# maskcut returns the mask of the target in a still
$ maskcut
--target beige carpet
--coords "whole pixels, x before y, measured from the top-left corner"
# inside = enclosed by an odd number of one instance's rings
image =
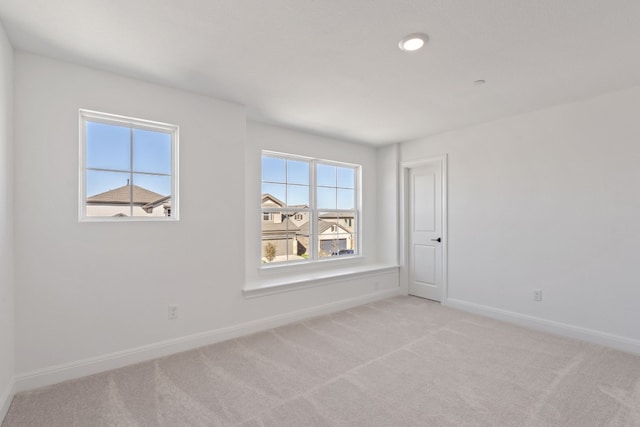
[[[16,395],[2,427],[68,426],[257,426],[640,426],[640,357],[581,342],[560,338],[450,309],[414,297],[398,297],[192,351]]]

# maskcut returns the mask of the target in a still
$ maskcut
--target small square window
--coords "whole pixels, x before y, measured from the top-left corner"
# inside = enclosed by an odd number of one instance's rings
[[[81,135],[80,140],[81,159],[80,182],[80,220],[97,219],[137,220],[144,219],[178,219],[176,166],[177,162],[178,126],[84,110],[80,110]]]

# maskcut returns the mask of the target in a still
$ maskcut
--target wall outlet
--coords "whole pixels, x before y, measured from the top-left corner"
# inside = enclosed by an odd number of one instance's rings
[[[540,289],[533,289],[533,300],[536,301],[541,301],[542,299],[542,290]]]
[[[168,308],[168,319],[172,320],[178,318],[178,306],[176,305],[169,305]]]

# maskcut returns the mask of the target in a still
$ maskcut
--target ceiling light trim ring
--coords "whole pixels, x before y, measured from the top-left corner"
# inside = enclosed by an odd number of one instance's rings
[[[426,45],[429,40],[429,36],[424,33],[413,33],[404,37],[399,41],[398,45],[400,49],[406,52],[413,52],[419,50]]]

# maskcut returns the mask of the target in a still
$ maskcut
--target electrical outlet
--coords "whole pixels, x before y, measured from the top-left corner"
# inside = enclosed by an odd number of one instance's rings
[[[533,300],[536,301],[541,301],[542,299],[542,290],[540,289],[533,289]]]
[[[169,305],[168,308],[168,319],[172,320],[178,318],[178,306],[176,305]]]

